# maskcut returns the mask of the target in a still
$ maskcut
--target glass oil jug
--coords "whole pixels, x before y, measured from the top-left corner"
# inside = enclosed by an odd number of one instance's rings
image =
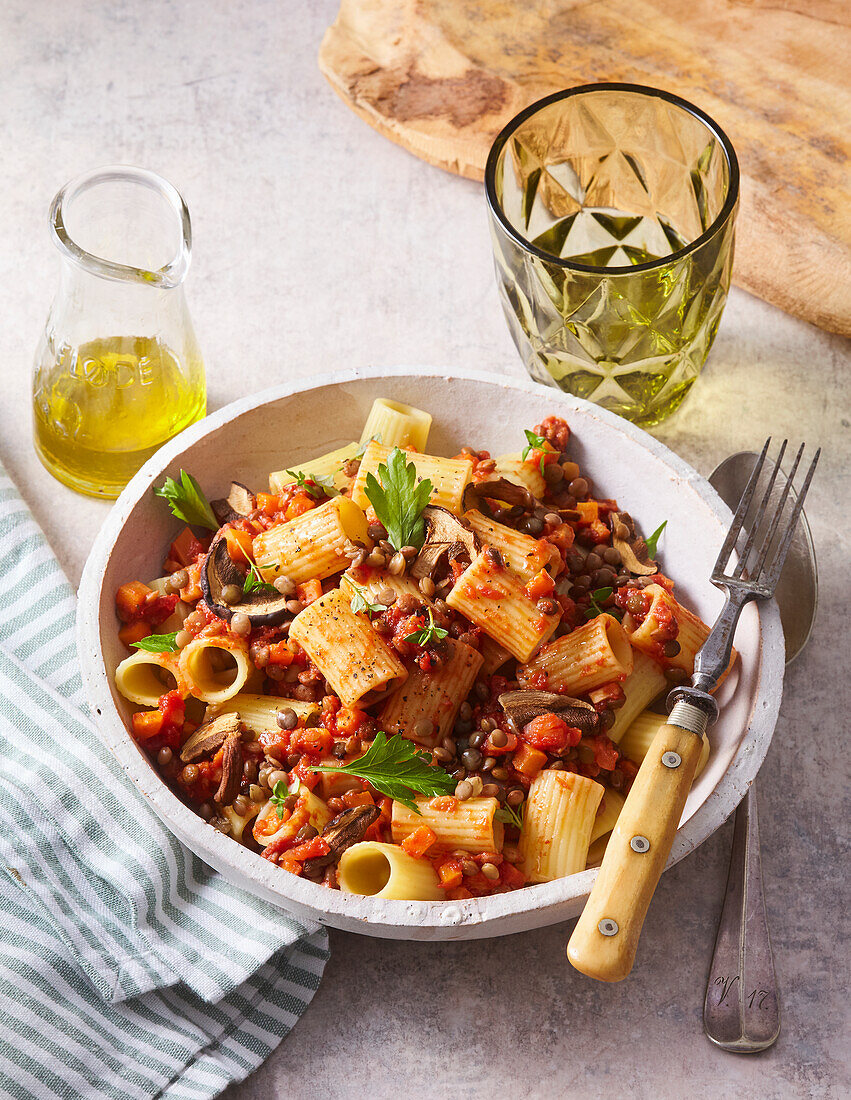
[[[79,492],[113,499],[148,458],[165,442],[206,414],[205,371],[182,288],[192,255],[189,212],[177,189],[155,173],[127,166],[98,168],[70,182],[56,196],[50,208],[50,232],[63,257],[60,283],[36,355],[33,383],[34,444],[41,462],[57,479]]]

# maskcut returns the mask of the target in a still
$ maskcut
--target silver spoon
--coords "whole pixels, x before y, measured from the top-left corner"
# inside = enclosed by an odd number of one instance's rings
[[[739,1053],[756,1053],[772,1046],[780,1032],[780,1004],[764,902],[760,855],[756,791],[754,783],[737,809],[726,892],[716,939],[704,1003],[704,1028],[709,1039],[724,1050]],[[775,594],[784,631],[787,667],[795,658],[810,638],[817,607],[818,579],[815,553],[809,526],[803,511]],[[738,452],[722,462],[708,479],[726,503],[735,509],[758,456],[751,452]]]

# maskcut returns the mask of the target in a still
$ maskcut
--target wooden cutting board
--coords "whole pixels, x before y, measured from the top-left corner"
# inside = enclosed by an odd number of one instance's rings
[[[741,162],[742,183],[734,280],[750,292],[829,331],[851,335],[851,178],[849,172],[851,105],[851,3],[844,0],[392,0],[343,0],[337,19],[324,36],[319,55],[320,68],[343,100],[379,131],[434,165],[480,180],[492,140],[505,123],[528,103],[564,87],[600,81],[623,81],[657,86],[681,95],[709,113],[731,137]]]

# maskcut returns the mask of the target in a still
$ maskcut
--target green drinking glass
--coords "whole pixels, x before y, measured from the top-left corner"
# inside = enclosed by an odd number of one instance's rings
[[[499,134],[488,157],[485,179],[499,292],[513,338],[533,379],[590,400],[644,427],[654,426],[678,408],[701,371],[718,326],[730,284],[739,183],[738,161],[729,139],[709,117],[689,103],[667,92],[637,85],[604,83],[577,87],[547,97],[522,111]]]

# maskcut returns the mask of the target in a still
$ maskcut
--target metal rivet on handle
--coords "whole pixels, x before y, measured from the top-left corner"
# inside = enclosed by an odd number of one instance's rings
[[[635,835],[630,842],[630,846],[635,853],[643,854],[649,851],[651,845],[648,839],[641,835]]]
[[[676,769],[682,762],[681,756],[676,751],[667,751],[662,755],[661,760],[664,766],[670,769]]]
[[[610,918],[603,918],[598,923],[598,929],[601,934],[610,937],[616,935],[619,931],[619,927],[616,921]]]

